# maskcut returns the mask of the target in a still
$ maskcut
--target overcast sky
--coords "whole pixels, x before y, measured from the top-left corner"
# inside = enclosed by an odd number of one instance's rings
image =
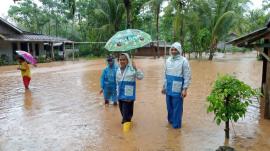
[[[7,13],[10,6],[13,5],[14,5],[14,4],[13,0],[0,0],[1,1],[0,8],[0,17],[4,17],[7,16],[8,13]],[[251,8],[253,9],[257,8],[261,8],[262,2],[262,0],[251,0],[253,4],[252,6],[251,4]],[[39,1],[37,0],[32,0],[35,1]]]

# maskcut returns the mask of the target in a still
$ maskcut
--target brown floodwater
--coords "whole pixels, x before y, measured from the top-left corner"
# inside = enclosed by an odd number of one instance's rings
[[[217,126],[213,120],[214,115],[206,112],[207,105],[206,98],[210,93],[212,85],[218,74],[230,73],[236,76],[254,88],[259,88],[261,83],[262,63],[256,60],[256,53],[248,53],[244,54],[235,54],[217,55],[214,61],[205,61],[191,60],[192,76],[192,83],[188,91],[188,95],[184,101],[183,128],[176,130],[171,128],[168,124],[166,118],[166,111],[165,96],[160,93],[163,81],[163,59],[141,58],[135,60],[137,64],[145,73],[145,78],[137,83],[137,98],[135,105],[132,131],[123,134],[121,127],[121,118],[118,106],[103,106],[103,96],[99,94],[100,87],[99,80],[102,70],[105,66],[104,60],[100,60],[69,62],[58,62],[39,64],[37,68],[32,67],[32,79],[29,90],[24,90],[19,71],[16,70],[16,66],[8,66],[0,67],[0,151],[102,151],[212,151],[223,145],[229,145],[240,151],[270,151],[270,120],[263,119],[263,102],[255,99],[253,104],[248,109],[246,116],[237,123],[230,123],[230,133],[231,137],[228,141],[224,137],[224,124]]]

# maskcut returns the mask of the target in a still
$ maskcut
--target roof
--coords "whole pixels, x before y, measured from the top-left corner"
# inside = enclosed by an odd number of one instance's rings
[[[231,44],[235,45],[239,47],[253,47],[257,44],[252,43],[259,40],[263,38],[268,38],[268,36],[270,40],[270,19],[269,21],[265,27],[259,29],[245,35],[241,37],[235,39],[231,41],[227,42],[227,44]],[[259,47],[264,47],[264,45],[260,44],[256,45]]]
[[[157,47],[157,43],[156,42],[152,42],[148,44],[142,47]],[[165,47],[165,46],[164,42],[159,42],[159,47]],[[166,43],[166,47],[171,47],[171,44]]]
[[[0,17],[0,22],[7,26],[17,34],[12,33],[8,34],[1,34],[0,32],[0,39],[2,39],[6,41],[14,41],[35,42],[62,42],[69,43],[74,42],[65,38],[52,36],[48,36],[46,35],[40,34],[24,31],[18,28],[7,21]]]
[[[14,31],[19,34],[22,34],[24,32],[22,30],[10,23],[4,19],[0,17],[0,22],[1,22],[9,27]]]
[[[65,42],[69,43],[67,42],[73,42],[65,38],[49,36],[38,34],[15,34],[17,35],[13,34],[12,35],[10,34],[3,34],[1,35],[0,33],[0,37],[5,40],[8,41],[21,41],[30,42],[28,41],[37,42]]]

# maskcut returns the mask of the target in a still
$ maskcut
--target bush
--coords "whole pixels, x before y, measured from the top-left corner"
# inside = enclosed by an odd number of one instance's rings
[[[9,64],[9,60],[7,55],[3,54],[0,56],[0,65],[5,65]]]
[[[45,63],[46,61],[46,57],[42,56],[40,56],[37,58],[37,62],[40,63]]]

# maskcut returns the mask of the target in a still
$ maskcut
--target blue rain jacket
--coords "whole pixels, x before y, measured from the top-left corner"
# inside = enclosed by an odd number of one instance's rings
[[[107,67],[103,70],[102,75],[100,79],[101,87],[103,91],[104,99],[106,100],[113,101],[113,102],[117,101],[117,94],[116,85],[117,87],[116,80],[116,74],[118,66],[114,63],[112,67],[110,67],[108,63]]]

